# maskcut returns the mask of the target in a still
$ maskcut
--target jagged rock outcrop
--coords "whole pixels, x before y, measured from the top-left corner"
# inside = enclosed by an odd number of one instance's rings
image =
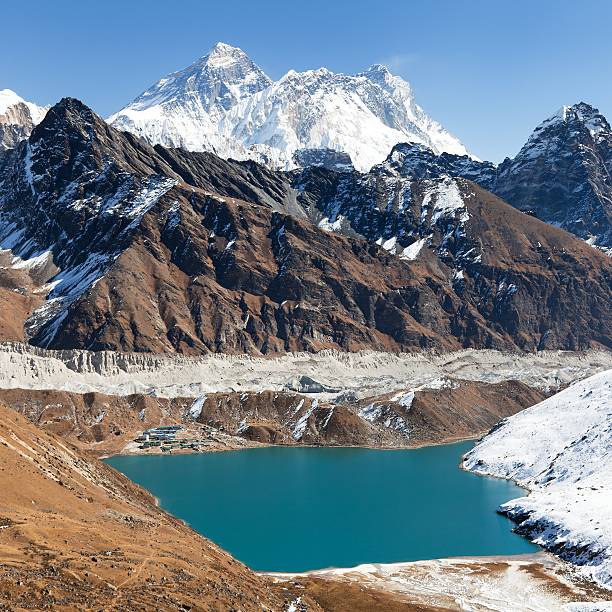
[[[535,212],[539,218],[604,247],[612,247],[612,130],[607,120],[594,107],[582,102],[569,107],[565,107],[538,126],[515,158],[504,161],[499,167],[494,191],[501,197],[521,210],[530,210]]]
[[[67,98],[51,109],[29,139],[4,157],[0,166],[0,245],[26,261],[48,256],[62,271],[44,280],[51,281],[46,301],[26,320],[26,333],[33,344],[57,348],[79,348],[191,353],[222,352],[268,353],[331,348],[352,351],[364,348],[403,350],[430,348],[492,347],[529,350],[547,348],[575,349],[610,345],[611,264],[607,257],[562,231],[517,211],[469,180],[448,178],[412,180],[376,167],[370,174],[313,168],[288,174],[276,173],[253,162],[224,161],[210,154],[153,148],[133,136],[114,130],[78,101]]]
[[[488,190],[494,191],[497,177],[497,167],[490,162],[476,160],[466,155],[459,155],[448,153],[436,154],[426,146],[414,143],[401,143],[394,146],[391,152],[385,161],[372,170],[382,176],[400,176],[411,180],[440,178],[445,176],[466,178],[478,184]]]
[[[350,156],[346,153],[327,148],[306,148],[298,149],[293,155],[293,160],[297,166],[302,167],[314,166],[317,167],[323,167],[331,170],[342,171],[352,170],[353,166]]]

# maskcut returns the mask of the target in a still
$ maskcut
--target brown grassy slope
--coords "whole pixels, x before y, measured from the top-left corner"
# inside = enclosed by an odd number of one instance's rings
[[[493,384],[475,381],[451,380],[449,385],[439,389],[425,389],[415,392],[414,398],[408,410],[393,399],[398,393],[392,393],[359,402],[363,406],[370,404],[383,407],[378,420],[383,421],[396,415],[402,418],[410,430],[411,446],[435,444],[478,436],[487,432],[499,421],[541,401],[547,397],[546,393],[517,381],[511,380]]]
[[[181,609],[206,610],[282,610],[285,604],[282,597],[271,592],[267,579],[257,576],[214,545],[156,507],[151,496],[112,469],[58,438],[42,431],[12,410],[0,406],[0,593],[0,609],[25,610],[48,608],[67,610],[106,609],[140,610]]]

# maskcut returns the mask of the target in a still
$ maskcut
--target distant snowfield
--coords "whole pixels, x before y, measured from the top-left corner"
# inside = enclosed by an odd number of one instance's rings
[[[584,575],[612,589],[612,369],[578,382],[554,396],[507,419],[465,456],[464,466],[474,472],[512,479],[530,490],[530,495],[504,504],[501,509],[519,525],[519,530],[533,540],[579,566]]]
[[[345,393],[362,397],[422,386],[434,386],[445,377],[493,383],[514,379],[538,388],[552,390],[612,367],[612,352],[594,351],[581,353],[554,351],[535,353],[507,353],[489,350],[465,350],[440,354],[429,353],[397,354],[368,351],[350,354],[327,350],[317,354],[299,353],[266,358],[245,356],[213,355],[202,357],[169,356],[141,353],[91,352],[74,350],[62,351],[49,351],[21,344],[2,344],[0,348],[0,388],[55,389],[84,393],[95,391],[112,395],[142,393],[165,397],[195,397],[214,392],[299,389],[301,376],[309,377],[326,388],[326,392],[312,395],[331,399]]]
[[[9,89],[0,90],[0,115],[4,115],[14,107],[21,104],[26,106],[30,112],[32,123],[36,125],[41,122],[49,108],[50,107],[42,107],[23,99],[13,91]]]

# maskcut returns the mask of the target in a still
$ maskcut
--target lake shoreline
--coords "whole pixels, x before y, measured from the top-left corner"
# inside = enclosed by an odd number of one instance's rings
[[[461,469],[461,457],[469,450],[471,439],[417,448],[387,449],[355,447],[271,446],[258,448],[258,453],[219,453],[183,454],[180,461],[163,461],[151,454],[149,460],[141,460],[142,455],[118,455],[106,462],[159,499],[162,508],[233,554],[254,571],[309,571],[332,566],[346,566],[346,561],[398,563],[469,554],[532,552],[539,549],[528,540],[512,532],[510,521],[495,512],[500,504],[523,494],[523,489],[500,479],[479,477]],[[295,541],[295,549],[277,540],[271,546],[269,536],[276,530]],[[258,526],[255,530],[243,526],[245,506],[251,507],[248,523]],[[386,519],[364,530],[364,525],[379,516]],[[339,565],[324,563],[334,558],[345,561]],[[381,450],[404,450],[401,454],[376,452]],[[416,507],[411,501],[416,496],[422,501]],[[320,551],[314,541],[327,543]],[[360,534],[359,541],[354,543],[355,532]],[[215,504],[200,502],[213,499]]]
[[[407,446],[386,446],[364,445],[340,445],[287,444],[255,443],[251,446],[241,446],[222,448],[204,448],[203,450],[197,451],[189,449],[183,449],[167,452],[162,452],[156,449],[151,449],[147,452],[125,452],[122,451],[115,453],[100,455],[99,459],[104,460],[116,457],[148,456],[152,457],[161,456],[194,455],[220,453],[270,448],[293,448],[298,449],[302,448],[323,449],[327,448],[348,449],[362,449],[386,451],[418,450],[418,449],[435,447],[469,441],[477,441],[489,432],[485,431],[471,436],[466,436],[449,438],[436,442],[418,444]]]
[[[386,563],[366,562],[350,567],[331,566],[297,572],[262,571],[252,568],[248,563],[240,561],[255,572],[280,584],[305,582],[307,591],[312,588],[311,583],[326,585],[330,582],[337,586],[342,582],[342,588],[349,587],[345,582],[355,582],[367,589],[382,588],[385,595],[403,602],[408,595],[404,591],[397,592],[396,580],[412,580],[411,575],[422,575],[424,581],[430,580],[434,571],[443,571],[446,579],[452,582],[454,575],[469,566],[474,574],[490,572],[501,578],[510,572],[519,571],[525,589],[536,589],[535,597],[544,597],[549,590],[558,594],[559,602],[580,601],[595,601],[606,595],[597,585],[581,577],[572,565],[547,551],[540,549],[534,552],[492,555],[456,555]],[[419,450],[416,448],[370,448],[350,446],[307,446],[259,445],[251,450],[270,448],[372,450]],[[192,522],[176,516],[172,511],[161,506],[159,498],[154,495],[155,503],[166,512],[205,537],[212,536],[194,527]],[[461,471],[482,478],[508,482],[508,480],[465,471],[462,452],[457,468]],[[419,446],[419,448],[436,447],[479,439],[475,436],[464,440]],[[377,586],[371,585],[373,571],[376,575]],[[445,594],[442,588],[435,596],[443,599]],[[533,582],[544,582],[540,592]],[[513,594],[508,586],[507,597],[512,599]],[[516,486],[522,491],[529,492],[527,488]],[[223,543],[217,543],[221,548],[228,549]],[[531,541],[522,535],[520,540]],[[216,450],[207,454],[220,454]],[[371,568],[384,568],[381,575],[380,570]],[[496,509],[491,508],[490,512],[494,513]],[[249,450],[243,448],[230,450]],[[451,585],[444,588],[455,588]],[[514,531],[509,525],[508,530]],[[145,488],[152,495],[151,491]]]

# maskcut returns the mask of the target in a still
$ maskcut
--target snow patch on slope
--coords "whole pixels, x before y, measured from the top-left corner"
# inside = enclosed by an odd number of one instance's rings
[[[384,403],[372,403],[360,409],[357,414],[360,418],[371,423],[381,425],[388,429],[394,430],[408,438],[410,437],[410,428],[404,419],[390,406]],[[406,410],[410,409],[415,394],[403,395],[399,402]]]
[[[292,437],[297,441],[301,440],[305,432],[308,425],[308,421],[310,417],[318,406],[318,400],[315,399],[305,413],[300,417],[295,426],[292,433]]]
[[[607,370],[577,383],[548,399],[502,422],[471,451],[464,457],[464,467],[475,472],[511,479],[530,490],[530,495],[504,504],[500,509],[519,524],[518,529],[538,543],[580,566],[583,574],[612,589],[612,417],[612,370]]]
[[[431,210],[431,225],[437,223],[440,219],[449,218],[453,218],[459,215],[460,222],[464,224],[469,220],[469,215],[463,198],[460,191],[456,180],[448,177],[435,181],[425,193],[421,206],[421,217],[423,221],[426,216],[428,211]]]
[[[405,248],[400,255],[400,259],[412,261],[416,259],[421,251],[426,242],[427,238],[422,238],[417,240],[413,243]]]
[[[191,419],[196,420],[200,417],[202,411],[207,398],[207,396],[203,395],[194,400],[194,401],[188,409],[187,414]]]

